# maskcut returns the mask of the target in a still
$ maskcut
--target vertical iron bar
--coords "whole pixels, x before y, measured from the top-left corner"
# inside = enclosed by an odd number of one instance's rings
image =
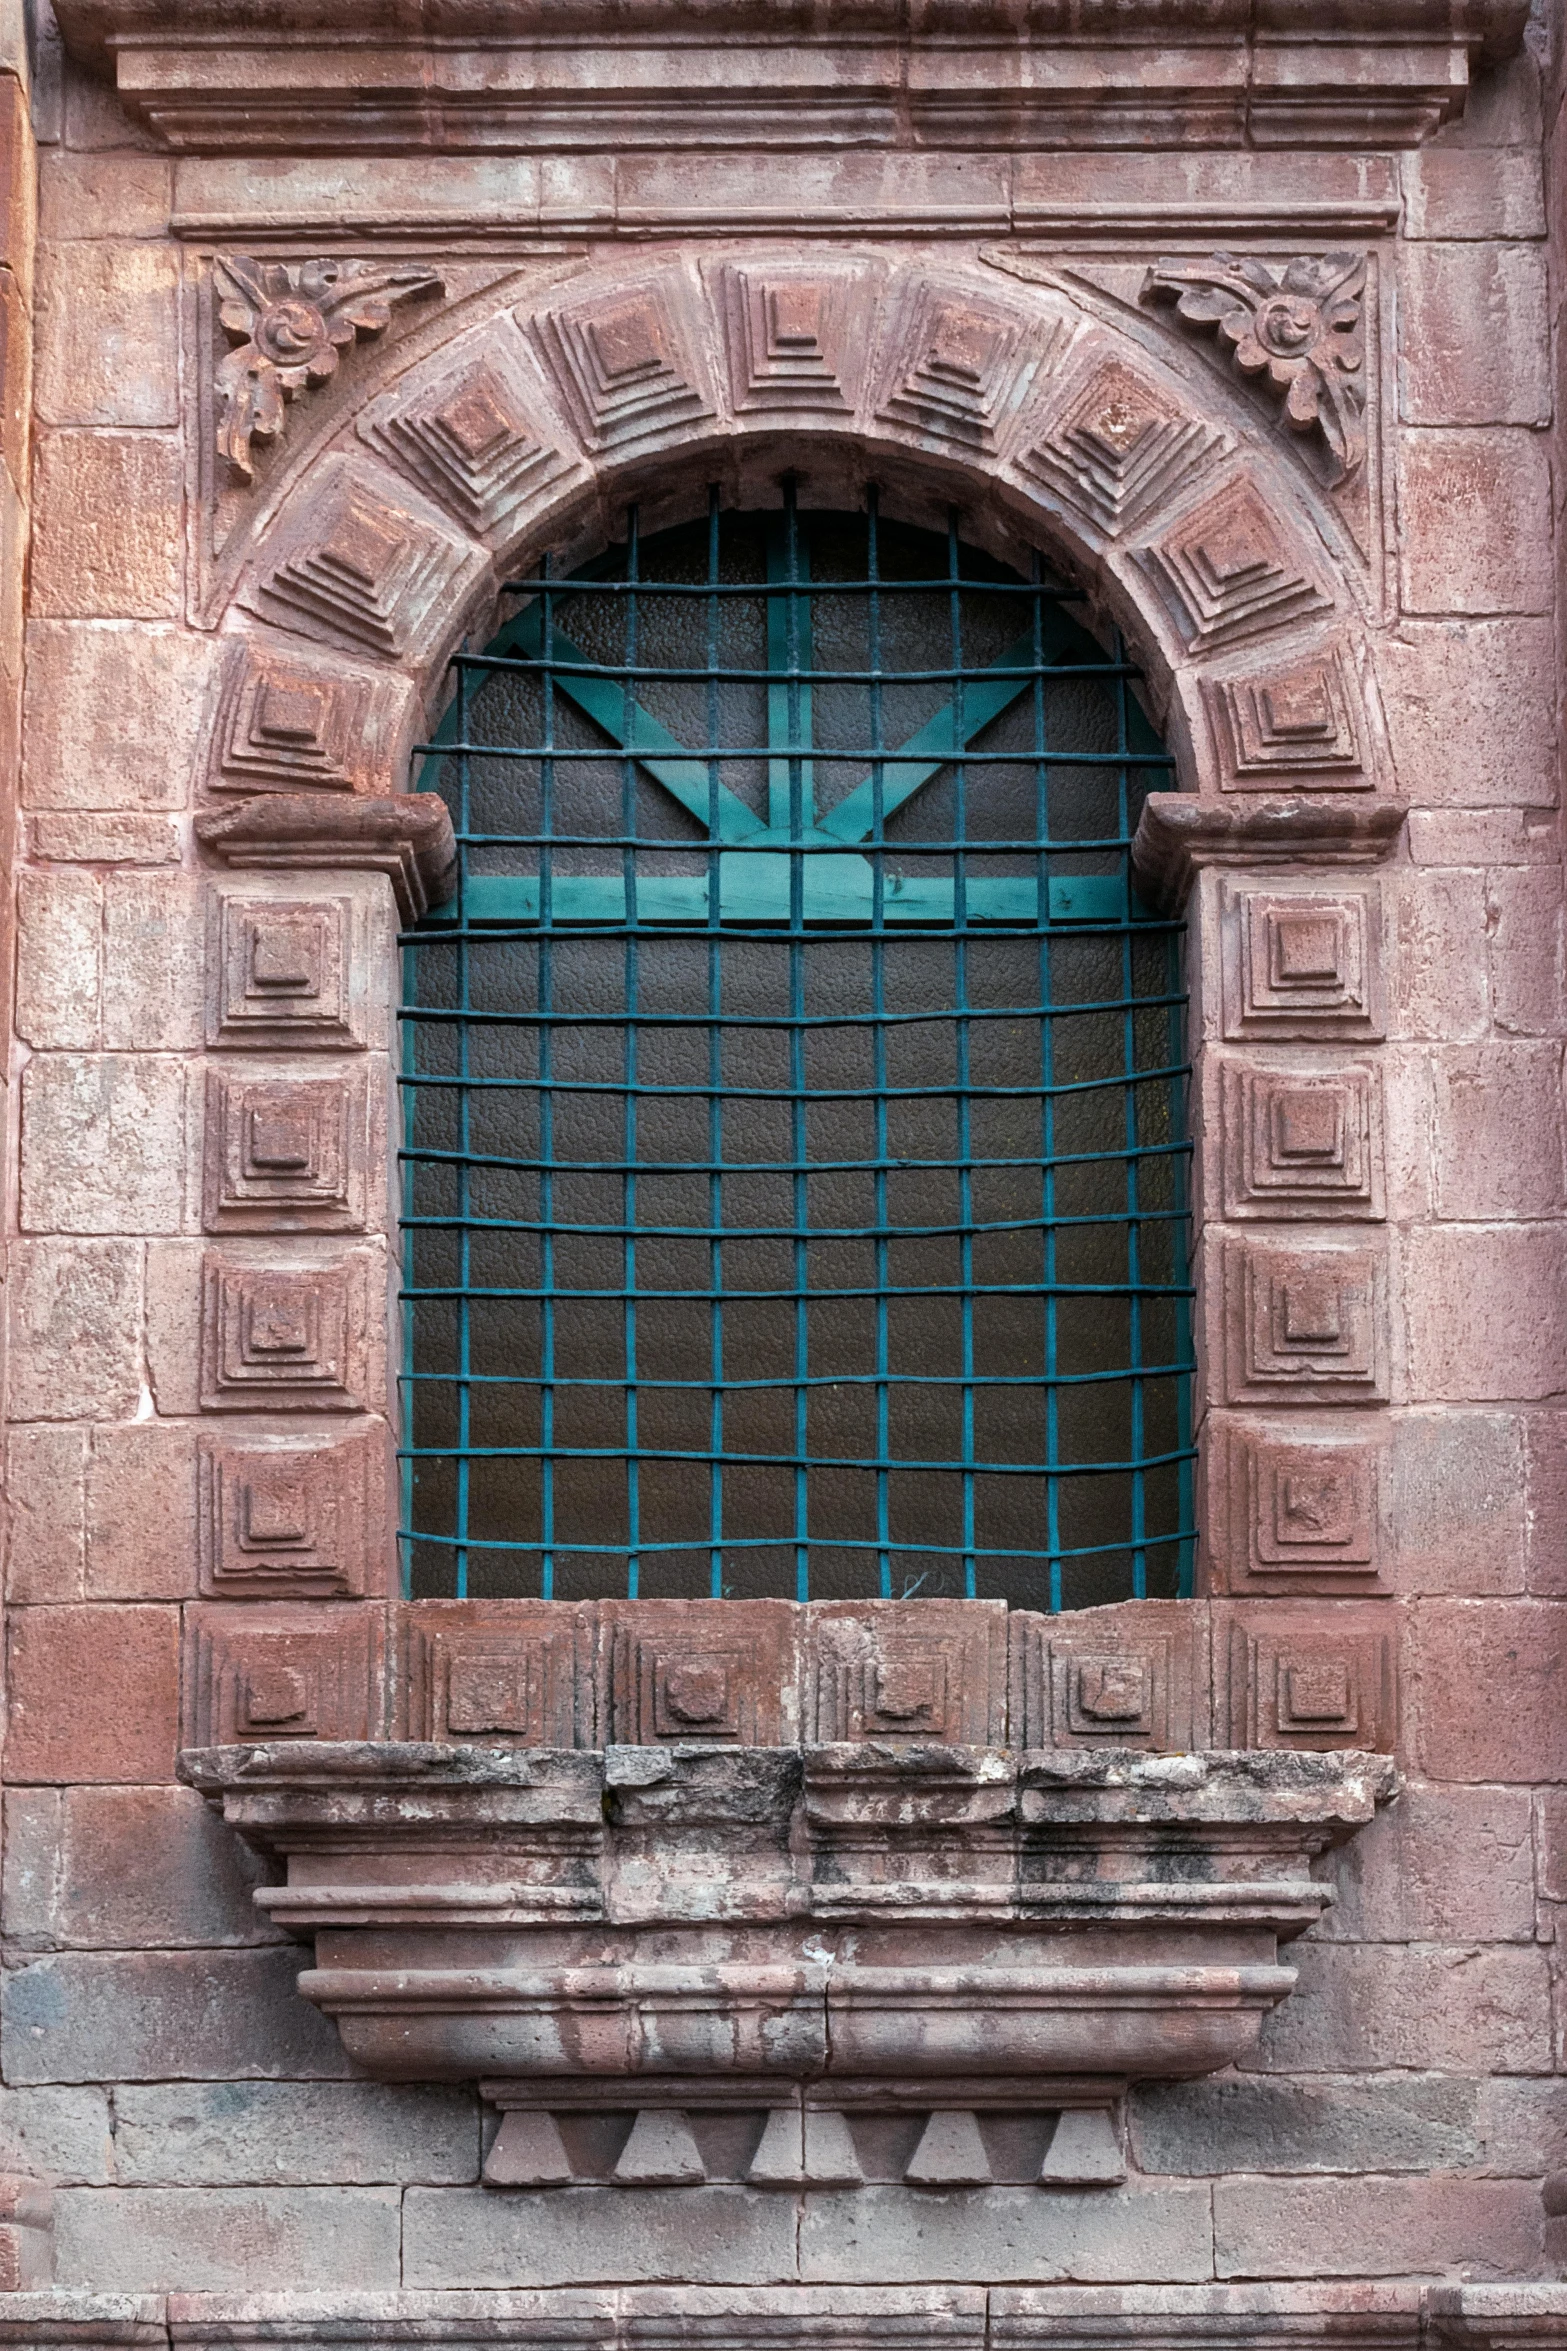
[[[948,516],[949,595],[953,689],[955,808],[953,879],[957,1144],[959,1165],[959,1268],[962,1366],[961,1423],[963,1580],[965,1597],[976,1596],[974,1433],[974,1328],[972,1210],[972,1129],[970,1095],[970,1050],[966,828],[967,764],[963,756],[965,745],[961,561],[955,508]]]
[[[809,1599],[809,1474],[806,1462],[808,1433],[809,1311],[807,1303],[809,1190],[806,1162],[809,1134],[806,1098],[804,915],[805,859],[801,844],[805,823],[805,775],[801,759],[800,598],[788,596],[787,687],[788,762],[790,1071],[794,1286],[794,1395],[793,1400],[795,1597],[800,1602]],[[800,575],[799,524],[794,477],[784,480],[787,579],[792,589]]]
[[[712,1597],[723,1595],[723,1441],[724,1437],[723,1248],[721,1237],[723,1217],[723,1040],[718,1018],[724,1005],[720,928],[719,801],[720,781],[720,699],[716,675],[720,654],[720,597],[709,596],[707,614],[707,707],[709,803],[708,824],[707,952],[708,1050],[708,1151],[709,1255],[711,1302],[709,1313],[710,1376],[709,1419],[709,1583]],[[721,549],[720,490],[715,483],[709,490],[708,543],[708,579],[711,587],[719,585]]]
[[[1145,1453],[1145,1388],[1137,1373],[1143,1362],[1141,1301],[1137,1286],[1140,1280],[1140,1196],[1137,1119],[1136,1056],[1131,917],[1128,681],[1124,673],[1125,651],[1118,629],[1111,642],[1118,671],[1115,682],[1118,764],[1118,827],[1123,888],[1123,927],[1121,935],[1121,965],[1123,1000],[1123,1130],[1127,1220],[1127,1273],[1131,1378],[1132,1542],[1133,1598],[1146,1597],[1146,1474],[1142,1465]]]
[[[539,1007],[545,1018],[539,1023],[539,1110],[541,1301],[540,1486],[541,1598],[553,1598],[555,1521],[555,1303],[553,1053],[552,870],[555,764],[551,754],[554,748],[553,624],[550,557],[546,553],[540,566],[543,666],[541,676],[542,718],[539,915],[537,966]]]
[[[460,1278],[458,1368],[458,1471],[455,1507],[457,1546],[454,1552],[455,1598],[467,1598],[470,1489],[471,1406],[471,1117],[469,1023],[465,1017],[459,1022],[459,1163],[456,1204],[461,1222],[459,1249]],[[470,1012],[470,933],[464,924],[457,942],[460,1013]],[[471,831],[471,761],[465,746],[459,754],[461,819],[464,835]],[[468,690],[466,669],[459,659],[457,708],[460,744],[468,743]]]
[[[623,1075],[626,1087],[623,1121],[623,1294],[627,1539],[627,1598],[638,1597],[640,1570],[640,1488],[637,1332],[637,1254],[635,1233],[638,1204],[636,1165],[638,1146],[638,1040],[639,978],[636,852],[630,844],[635,836],[635,759],[623,758],[621,801],[622,863],[626,933],[624,947],[624,990],[628,1019],[623,1030]],[[637,508],[630,508],[627,521],[627,595],[624,601],[626,675],[623,686],[622,741],[632,742],[635,699],[631,674],[638,658],[639,521]]]
[[[879,496],[874,483],[867,489],[867,578],[871,581],[867,617],[867,666],[871,674],[870,713],[872,809],[872,968],[875,1238],[876,1509],[878,1592],[883,1599],[892,1597],[890,1534],[890,1419],[888,1287],[889,1279],[889,1139],[885,1005],[884,845],[885,799],[879,576]]]
[[[1060,1613],[1063,1597],[1060,1519],[1058,1367],[1058,1336],[1056,1190],[1053,950],[1049,929],[1049,884],[1051,811],[1047,710],[1042,672],[1044,647],[1040,557],[1035,552],[1031,568],[1036,593],[1032,603],[1035,723],[1036,827],[1039,844],[1040,942],[1042,1126],[1042,1214],[1044,1218],[1046,1479],[1048,1606],[1051,1613]]]

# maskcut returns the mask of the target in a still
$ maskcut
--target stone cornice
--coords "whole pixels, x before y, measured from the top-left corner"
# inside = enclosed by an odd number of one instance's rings
[[[909,18],[894,0],[854,0],[826,16],[806,0],[779,0],[760,28],[753,12],[683,0],[632,0],[611,12],[601,0],[458,0],[438,11],[401,0],[60,0],[66,42],[81,60],[115,75],[128,110],[172,148],[187,151],[482,150],[504,152],[766,145],[1039,149],[1157,144],[1414,146],[1462,108],[1471,64],[1513,54],[1528,13],[1520,0],[1361,0],[1357,7],[1318,8],[1299,0],[1036,0],[1022,21],[998,0],[939,0]]]
[[[214,861],[231,866],[286,871],[380,870],[390,878],[402,918],[411,923],[452,895],[456,878],[456,853],[449,812],[436,795],[419,793],[376,797],[324,792],[313,794],[259,794],[233,807],[202,812],[194,824],[201,847]]]
[[[1150,793],[1130,849],[1134,876],[1144,896],[1165,911],[1180,911],[1199,871],[1206,867],[1366,867],[1382,862],[1392,853],[1409,811],[1404,801],[1382,798],[1356,803],[1295,797],[1216,803],[1179,792]]]

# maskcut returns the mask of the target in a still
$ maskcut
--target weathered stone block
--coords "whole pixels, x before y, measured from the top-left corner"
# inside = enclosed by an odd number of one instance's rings
[[[479,2174],[480,2115],[477,2095],[468,2087],[407,2084],[300,2082],[124,2085],[116,2094],[115,2174],[125,2185],[202,2187],[232,2185],[473,2183]]]
[[[1461,1781],[1542,1782],[1567,1776],[1567,1627],[1561,1607],[1549,1601],[1432,1601],[1425,1603],[1416,1622],[1415,1674],[1412,1701],[1422,1767],[1432,1778]]]
[[[1404,422],[1415,425],[1549,424],[1551,414],[1550,347],[1544,253],[1540,247],[1522,244],[1430,242],[1405,246],[1400,263],[1400,406]]]
[[[12,1428],[7,1439],[5,1489],[8,1510],[6,1590],[11,1604],[77,1600],[83,1595],[86,1434],[77,1428],[44,1425]]]
[[[1381,1811],[1334,1861],[1338,1898],[1315,1932],[1321,1941],[1531,1943],[1536,1935],[1529,1798],[1526,1791],[1495,1788],[1459,1789],[1409,1782],[1395,1804]]]
[[[349,2070],[333,2027],[294,1991],[301,1956],[296,1948],[119,1955],[67,1953],[42,1959],[7,1976],[0,2020],[9,2077],[19,2083],[194,2079],[341,2078]]]
[[[168,157],[130,152],[83,155],[61,149],[39,157],[39,233],[45,244],[67,239],[128,238],[161,238],[168,229],[174,170]],[[115,141],[116,146],[134,146],[134,136]]]
[[[1516,1034],[1554,1036],[1560,1028],[1563,1004],[1567,997],[1567,922],[1560,868],[1554,865],[1523,872],[1492,872],[1487,875],[1486,910],[1493,1017],[1498,1028]]]
[[[1461,2073],[1489,2070],[1544,2074],[1552,2069],[1546,1955],[1540,1948],[1324,1944],[1305,1941],[1291,1955],[1301,1974],[1297,1991],[1264,2021],[1255,2070],[1277,2074],[1399,2069]]]
[[[60,2185],[105,2184],[112,2176],[113,2153],[107,2094],[101,2087],[37,2087],[0,2090],[0,2141],[20,2168]]]
[[[103,1004],[104,1043],[111,1047],[168,1051],[195,1049],[203,1037],[203,944],[199,880],[182,874],[135,873],[110,876],[105,889]]]
[[[172,1780],[177,1736],[178,1676],[178,1617],[173,1609],[150,1606],[48,1605],[14,1611],[9,1626],[9,1724],[6,1757],[7,1782],[99,1782],[162,1783]]]
[[[1524,1590],[1525,1521],[1518,1504],[1524,1477],[1524,1423],[1520,1415],[1457,1409],[1400,1413],[1392,1423],[1390,1452],[1389,1575],[1396,1590],[1411,1593],[1507,1594]]]
[[[1434,1057],[1436,1130],[1435,1209],[1441,1219],[1469,1222],[1509,1217],[1546,1219],[1560,1212],[1564,1188],[1563,1141],[1559,1043],[1544,1040],[1463,1047]]]
[[[102,893],[97,879],[83,874],[23,872],[19,879],[17,905],[16,1027],[22,1039],[33,1047],[91,1049],[100,1043],[100,991],[103,921]]]
[[[1550,492],[1545,442],[1519,429],[1424,430],[1405,433],[1401,444],[1404,604],[1418,614],[1542,613],[1549,609],[1552,594]]]
[[[85,1590],[94,1600],[183,1599],[194,1595],[196,1567],[196,1447],[194,1430],[154,1420],[94,1430],[87,1474]]]
[[[1221,2278],[1280,2275],[1378,2276],[1459,2269],[1471,2277],[1515,2277],[1536,2274],[1543,2250],[1543,2217],[1536,2192],[1526,2183],[1474,2181],[1435,2176],[1418,2183],[1402,2179],[1220,2181],[1214,2188],[1215,2265]]]
[[[1389,975],[1393,1033],[1397,1036],[1431,1039],[1448,1045],[1489,1035],[1490,1011],[1483,960],[1476,949],[1486,930],[1485,880],[1477,871],[1426,871],[1391,889]]]
[[[1541,238],[1546,232],[1543,174],[1537,144],[1517,151],[1451,147],[1444,143],[1403,156],[1401,165],[1405,205],[1403,227],[1406,239],[1452,239]]]
[[[1231,2172],[1285,2173],[1424,2172],[1472,2167],[1481,2159],[1474,2083],[1440,2075],[1387,2074],[1363,2078],[1322,2076],[1297,2083],[1260,2078],[1145,2085],[1133,2091],[1128,2104],[1128,2126],[1137,2163],[1147,2173],[1216,2176]]]
[[[185,804],[216,649],[209,636],[124,622],[82,623],[34,619],[28,626],[24,799],[30,808],[56,810],[179,808]]]
[[[1478,2083],[1478,2121],[1483,2169],[1494,2174],[1535,2179],[1567,2163],[1567,2082],[1552,2080],[1494,2076]]]
[[[1532,1595],[1557,1598],[1567,1596],[1567,1414],[1549,1410],[1525,1416],[1526,1508],[1523,1512],[1527,1586]]]
[[[1410,1394],[1416,1399],[1531,1401],[1559,1394],[1567,1385],[1567,1330],[1554,1308],[1567,1276],[1567,1233],[1553,1225],[1418,1228],[1406,1237],[1404,1286]]]
[[[142,1278],[141,1249],[129,1243],[52,1240],[19,1243],[8,1252],[10,1409],[17,1420],[129,1419],[140,1399]]]
[[[58,2199],[56,2225],[56,2282],[91,2286],[100,2291],[253,2290],[285,2276],[294,2290],[339,2287],[346,2274],[358,2285],[387,2288],[399,2282],[399,2214],[396,2188],[273,2187],[264,2189],[71,2189]]]
[[[871,2275],[895,2281],[929,2278],[990,2280],[1196,2280],[1211,2274],[1210,2212],[1207,2188],[1184,2184],[1093,2193],[1026,2188],[955,2191],[931,2197],[904,2188],[869,2186],[850,2193],[807,2195],[803,2201],[799,2251],[800,2275],[807,2280],[855,2282]]]
[[[1552,668],[1548,621],[1519,619],[1404,622],[1399,636],[1384,640],[1378,651],[1396,767],[1403,789],[1426,805],[1551,804],[1555,798],[1555,775],[1551,757]]]
[[[71,431],[46,432],[39,439],[34,478],[34,526],[31,585],[32,611],[41,618],[173,618],[179,614],[183,560],[182,534],[183,484],[182,452],[178,440],[148,434]]]
[[[76,1787],[64,1791],[61,1810],[59,1872],[51,1907],[51,1932],[56,1945],[80,1949],[157,1949],[162,1947],[248,1945],[280,1939],[251,1901],[251,1892],[268,1875],[258,1855],[238,1841],[194,1791],[183,1788]]]
[[[711,2184],[695,2189],[578,2188],[552,2191],[543,2212],[535,2198],[477,2189],[409,2188],[403,2199],[403,2283],[414,2287],[571,2285],[601,2280],[661,2280],[677,2276],[695,2283],[765,2284],[797,2275],[795,2201],[766,2191]]]
[[[177,1060],[162,1056],[103,1053],[36,1055],[23,1074],[21,1220],[24,1231],[90,1234],[173,1233],[182,1225],[185,1183],[185,1070]]]
[[[166,244],[120,241],[72,242],[46,248],[40,259],[36,313],[36,395],[39,418],[48,425],[156,427],[177,425],[179,418],[177,315],[178,254]]]
[[[97,813],[60,812],[39,814],[29,822],[28,835],[32,856],[37,860],[124,865],[155,865],[178,864],[182,852],[178,821],[172,817],[111,812]]]

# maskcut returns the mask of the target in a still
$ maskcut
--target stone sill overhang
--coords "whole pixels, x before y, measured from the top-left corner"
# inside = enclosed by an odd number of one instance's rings
[[[287,1862],[287,1883],[258,1890],[258,1904],[317,1951],[299,1989],[334,2019],[355,2062],[385,2079],[485,2078],[488,2095],[531,2082],[542,2102],[576,2081],[665,2082],[688,2105],[705,2095],[775,2097],[815,2084],[843,2100],[944,2090],[969,2106],[1053,2093],[1061,2103],[1113,2096],[1128,2080],[1196,2076],[1235,2061],[1296,1980],[1277,1955],[1333,1898],[1310,1864],[1365,1822],[1396,1787],[1389,1759],[1362,1753],[1051,1751],[866,1743],[796,1748],[708,1746],[507,1751],[471,1746],[293,1741],[186,1751],[179,1769],[251,1844]]]
[[[930,0],[908,12],[894,0],[778,0],[764,12],[713,0],[446,0],[440,7],[390,0],[58,0],[67,47],[96,70],[113,73],[130,114],[172,149],[197,152],[479,151],[529,153],[739,147],[1043,149],[1056,147],[1414,146],[1462,109],[1472,63],[1514,55],[1528,15],[1523,0],[1367,0],[1320,6],[1301,0]]]

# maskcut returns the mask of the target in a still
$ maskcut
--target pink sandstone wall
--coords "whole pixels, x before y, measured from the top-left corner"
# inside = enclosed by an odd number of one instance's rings
[[[491,237],[531,165],[471,159],[171,157],[75,64],[39,159],[35,372],[26,402],[31,160],[17,76],[4,70],[1,747],[19,797],[8,1217],[7,1685],[0,2133],[12,2169],[55,2183],[55,2279],[66,2289],[177,2293],[658,2283],[1084,2284],[1550,2278],[1541,2177],[1567,2163],[1567,2084],[1555,1933],[1567,1885],[1567,1147],[1563,1127],[1563,871],[1559,800],[1554,322],[1562,294],[1544,170],[1560,100],[1549,17],[1512,64],[1481,74],[1462,118],[1405,153],[1188,155],[1178,173],[1197,233],[1160,222],[1177,167],[1143,158],[902,157],[896,203],[859,161],[659,159],[563,161],[525,240]],[[825,238],[860,204],[857,241],[934,271],[1026,226],[1031,170],[1038,214],[1078,211],[1054,236],[1113,310],[1149,259],[1239,242],[1282,255],[1311,204],[1334,206],[1374,265],[1372,463],[1362,505],[1316,553],[1377,675],[1389,751],[1375,788],[1411,808],[1386,864],[1304,886],[1380,895],[1385,1029],[1346,1043],[1382,1089],[1383,1220],[1346,1229],[1379,1264],[1373,1368],[1347,1410],[1368,1555],[1297,1602],[1256,1551],[1238,1464],[1245,1446],[1293,1440],[1290,1409],[1252,1368],[1221,1252],[1255,1246],[1234,1216],[1205,1246],[1208,1414],[1201,1738],[1245,1745],[1240,1698],[1210,1693],[1208,1659],[1302,1621],[1367,1675],[1356,1743],[1395,1747],[1404,1793],[1337,1860],[1340,1903],[1295,1951],[1302,1979],[1241,2071],[1132,2093],[1126,2185],[1094,2195],[971,2189],[932,2203],[889,2189],[870,2237],[855,2193],[791,2198],[731,2185],[499,2195],[480,2186],[481,2110],[474,2088],[356,2080],[332,2026],[293,1992],[301,1955],[250,1903],[261,1866],[176,1773],[183,1660],[238,1621],[198,1522],[198,1449],[242,1442],[205,1405],[201,1267],[227,1229],[241,1267],[276,1249],[213,1216],[211,901],[336,896],[364,926],[361,1040],[372,1106],[385,1083],[391,894],[377,873],[259,877],[204,865],[191,824],[208,791],[234,549],[257,580],[256,494],[212,479],[199,302],[212,249],[330,250],[333,217],[407,222],[471,318],[542,296],[583,255],[606,285],[686,262],[694,223],[745,258],[745,205]],[[1222,893],[1303,883],[1205,871],[1192,930],[1205,1075],[1204,1211],[1224,1216]],[[1270,410],[1165,314],[1138,329],[1201,406],[1328,512]],[[353,422],[394,377],[395,333],[289,412],[289,463],[353,445]],[[372,1117],[355,1144],[356,1230],[289,1240],[291,1265],[350,1266],[373,1298],[385,1276],[385,1216]],[[34,436],[21,767],[12,691],[29,428]],[[384,1447],[385,1355],[369,1316],[355,1441]],[[459,549],[429,640],[481,621],[484,589]],[[355,1571],[372,1607],[388,1573],[372,1474]],[[1111,247],[1083,223],[1132,187],[1152,225]],[[185,1734],[218,1737],[185,1665]],[[1393,1660],[1379,1722],[1366,1709],[1381,1643]],[[1111,603],[1162,654],[1123,579]],[[1390,192],[1377,224],[1352,187]],[[1264,1030],[1252,1066],[1290,1045]]]

